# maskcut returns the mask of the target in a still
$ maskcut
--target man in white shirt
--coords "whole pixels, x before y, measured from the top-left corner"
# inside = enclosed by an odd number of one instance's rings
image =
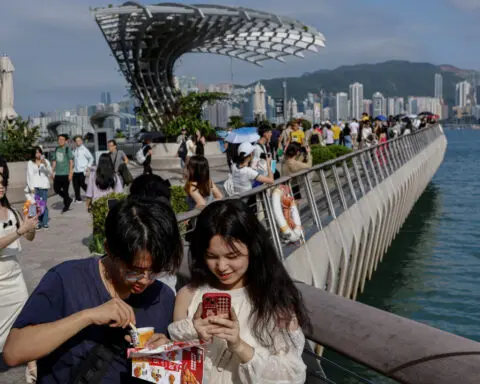
[[[357,139],[359,127],[359,124],[355,118],[351,123],[349,127],[350,127],[352,142],[352,143],[355,149],[356,148],[358,147]]]
[[[75,201],[82,204],[81,187],[85,192],[87,188],[85,181],[86,171],[93,165],[94,159],[90,151],[86,147],[83,143],[83,139],[78,135],[75,140],[76,148],[74,151],[74,163],[73,184],[75,195]]]
[[[260,138],[257,142],[254,147],[253,157],[252,168],[257,170],[261,175],[268,176],[268,171],[267,158],[270,154],[270,150],[269,146],[272,135],[272,131],[270,126],[263,124],[258,128],[258,133]]]

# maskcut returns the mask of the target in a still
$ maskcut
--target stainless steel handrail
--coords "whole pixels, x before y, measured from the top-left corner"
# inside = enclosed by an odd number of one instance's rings
[[[336,218],[378,185],[394,175],[400,168],[418,154],[436,138],[444,133],[439,125],[433,125],[407,135],[401,136],[371,147],[362,149],[298,172],[292,175],[280,178],[272,184],[260,186],[249,191],[229,198],[238,198],[246,200],[254,196],[257,200],[256,209],[259,216],[269,230],[272,238],[281,258],[285,258],[291,251],[283,244],[278,232],[269,198],[271,191],[282,184],[293,185],[299,185],[303,196],[307,197],[300,202],[300,213],[303,224],[306,219],[311,225],[319,231],[330,221]],[[198,209],[177,215],[177,219],[179,223],[191,222],[202,211]],[[187,229],[183,226],[185,235]],[[304,225],[307,229],[310,225]]]

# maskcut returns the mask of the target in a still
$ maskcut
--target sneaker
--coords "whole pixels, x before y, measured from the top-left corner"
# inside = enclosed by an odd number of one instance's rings
[[[83,204],[83,200],[75,200],[75,204]]]
[[[36,229],[36,231],[38,231],[42,229],[42,226],[39,224],[37,224]]]
[[[49,229],[49,225],[47,224],[43,226],[44,231],[45,230],[48,230]]]
[[[62,213],[64,213],[70,210],[70,207],[73,201],[73,199],[69,198],[69,199],[65,205],[62,211]]]

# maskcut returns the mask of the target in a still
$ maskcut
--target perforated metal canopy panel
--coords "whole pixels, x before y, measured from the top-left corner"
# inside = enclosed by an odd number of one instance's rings
[[[264,61],[273,59],[283,61],[286,56],[302,57],[305,51],[317,52],[319,47],[325,47],[325,38],[316,29],[309,27],[294,19],[245,8],[206,4],[187,5],[178,3],[163,3],[145,6],[133,1],[129,1],[118,7],[93,9],[93,14],[119,65],[137,98],[143,103],[153,125],[158,129],[165,118],[174,115],[179,93],[175,88],[173,70],[175,61],[182,55],[189,52],[210,53],[225,55],[259,65]]]

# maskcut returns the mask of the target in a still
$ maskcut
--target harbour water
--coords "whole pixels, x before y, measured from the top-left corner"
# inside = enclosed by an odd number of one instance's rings
[[[480,329],[477,324],[480,313],[480,303],[476,297],[477,284],[480,279],[480,170],[477,166],[480,131],[470,130],[447,130],[448,147],[444,162],[434,178],[415,206],[371,281],[366,284],[365,292],[358,298],[361,302],[480,342]],[[349,363],[333,354],[327,352],[326,357],[331,358],[375,383],[390,383],[394,381],[384,379],[369,371]],[[348,379],[337,370],[327,369],[335,383],[358,383],[356,379]]]

